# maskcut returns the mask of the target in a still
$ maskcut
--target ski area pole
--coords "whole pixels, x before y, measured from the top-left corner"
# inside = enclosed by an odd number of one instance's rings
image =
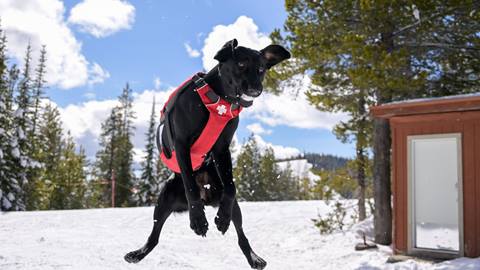
[[[116,207],[115,206],[115,172],[116,171],[112,170],[112,193],[111,198],[112,208]]]

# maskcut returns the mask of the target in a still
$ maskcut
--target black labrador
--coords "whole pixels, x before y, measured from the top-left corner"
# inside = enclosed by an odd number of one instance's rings
[[[209,115],[198,94],[193,91],[184,91],[176,100],[175,107],[171,112],[171,128],[174,134],[173,143],[181,173],[177,173],[166,182],[160,194],[154,212],[154,220],[153,229],[146,244],[141,248],[125,255],[125,261],[132,263],[137,263],[150,253],[157,244],[163,224],[172,212],[178,212],[189,211],[190,226],[196,234],[205,236],[208,229],[208,224],[204,211],[204,205],[220,206],[214,221],[219,231],[225,234],[232,220],[237,233],[239,246],[253,269],[263,269],[267,262],[254,253],[242,229],[242,217],[240,208],[235,196],[236,191],[232,175],[232,162],[229,147],[239,122],[238,116],[229,121],[218,138],[210,152],[211,162],[206,162],[194,172],[191,165],[190,148],[205,126]],[[234,39],[226,43],[217,53],[214,58],[220,62],[217,66],[204,75],[204,79],[218,96],[233,104],[248,106],[254,98],[259,96],[263,89],[262,83],[266,71],[283,60],[290,58],[290,53],[280,45],[270,45],[259,51],[236,45],[238,40]]]

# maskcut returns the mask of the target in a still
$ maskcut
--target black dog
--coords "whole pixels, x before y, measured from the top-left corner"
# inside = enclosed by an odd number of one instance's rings
[[[182,174],[175,173],[174,177],[168,180],[162,190],[154,211],[154,226],[146,244],[141,249],[127,253],[124,258],[128,262],[135,263],[141,260],[152,251],[157,244],[163,224],[172,212],[189,211],[190,226],[196,234],[205,236],[208,229],[208,224],[204,211],[204,205],[219,206],[218,212],[215,218],[215,224],[222,233],[226,232],[232,220],[238,236],[238,242],[251,267],[255,269],[262,269],[266,266],[266,262],[254,253],[242,229],[242,215],[237,201],[235,197],[235,187],[232,175],[232,163],[229,148],[233,136],[237,128],[239,121],[238,117],[231,119],[224,128],[202,166],[197,170],[193,171],[190,153],[190,148],[202,131],[208,120],[209,114],[198,94],[187,89],[176,97],[175,105],[169,115],[172,145],[176,152],[177,162]],[[277,45],[270,45],[260,51],[253,50],[245,47],[237,46],[237,39],[226,43],[214,58],[219,61],[218,65],[202,77],[218,96],[232,104],[239,106],[249,106],[254,98],[259,96],[263,89],[262,83],[266,70],[286,59],[290,58],[290,53],[281,46]],[[166,130],[163,126],[162,140],[165,139]]]

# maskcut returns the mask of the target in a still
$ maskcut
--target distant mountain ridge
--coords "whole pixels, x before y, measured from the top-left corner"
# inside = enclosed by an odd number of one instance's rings
[[[305,153],[301,156],[306,159],[307,159],[307,161],[313,165],[313,169],[316,170],[334,170],[341,167],[345,166],[349,160],[348,158],[341,157],[333,155],[327,154],[309,153]]]

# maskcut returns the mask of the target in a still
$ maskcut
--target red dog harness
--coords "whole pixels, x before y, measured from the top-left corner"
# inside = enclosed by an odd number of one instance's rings
[[[192,144],[190,153],[192,166],[194,171],[200,168],[204,162],[208,154],[217,140],[227,123],[232,119],[237,117],[243,108],[237,105],[233,105],[225,100],[219,97],[203,79],[197,75],[196,75],[185,82],[172,93],[163,108],[161,113],[162,119],[168,122],[168,114],[167,116],[169,103],[174,103],[179,91],[194,80],[200,80],[202,81],[199,88],[197,85],[194,89],[200,97],[204,105],[209,112],[209,118],[205,126],[197,140]],[[180,173],[180,169],[177,160],[175,151],[171,145],[171,157],[168,158],[163,147],[160,156],[163,163],[171,170],[177,173]],[[195,84],[198,85],[196,81]]]

